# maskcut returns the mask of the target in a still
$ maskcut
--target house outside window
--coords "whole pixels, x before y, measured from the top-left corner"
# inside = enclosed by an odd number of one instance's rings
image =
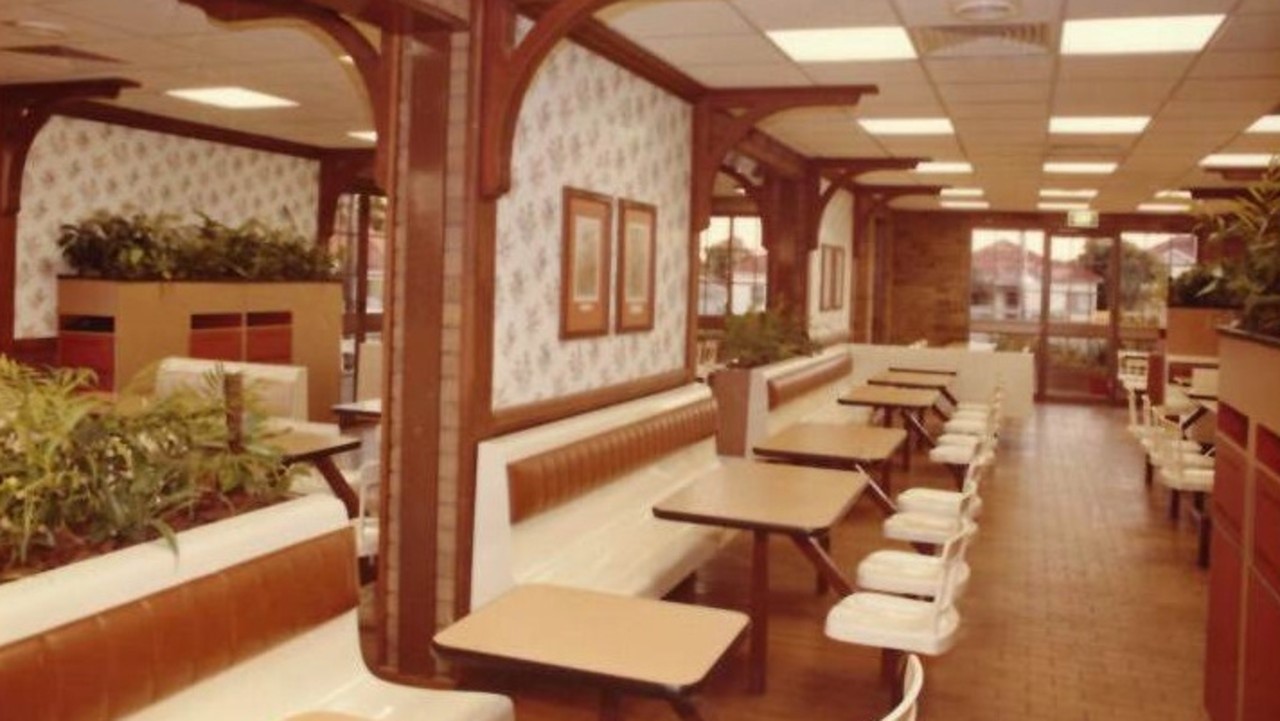
[[[699,299],[698,312],[701,317],[719,318],[765,309],[767,294],[767,252],[764,247],[762,225],[759,217],[745,216],[713,216],[707,229],[700,235]]]

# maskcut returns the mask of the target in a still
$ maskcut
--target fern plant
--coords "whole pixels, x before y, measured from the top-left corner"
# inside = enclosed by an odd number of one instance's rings
[[[788,313],[783,309],[772,309],[766,311],[727,316],[725,320],[725,333],[720,349],[721,356],[733,367],[750,368],[769,364],[801,355],[811,355],[820,349],[810,338],[806,330],[794,314]]]
[[[1270,336],[1280,337],[1280,161],[1270,166],[1259,181],[1250,186],[1245,196],[1234,201],[1228,211],[1211,217],[1207,222],[1211,241],[1222,244],[1240,243],[1244,248],[1244,257],[1238,272],[1231,274],[1229,282],[1231,290],[1242,298],[1244,307],[1241,326],[1244,330]]]
[[[225,402],[213,377],[202,390],[180,391],[148,402],[115,406],[85,392],[92,384],[92,374],[83,370],[36,371],[0,356],[0,469],[0,581],[65,563],[83,556],[158,537],[173,540],[175,529],[199,523],[202,519],[273,502],[287,496],[291,477],[253,413],[246,427],[246,444],[238,451],[228,447]]]

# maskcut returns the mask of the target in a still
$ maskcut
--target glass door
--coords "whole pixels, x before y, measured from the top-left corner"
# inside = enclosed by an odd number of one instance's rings
[[[1049,238],[1049,251],[1043,272],[1044,336],[1041,362],[1044,396],[1061,399],[1107,399],[1111,397],[1113,376],[1112,313],[1114,239],[1076,235],[1054,235]]]

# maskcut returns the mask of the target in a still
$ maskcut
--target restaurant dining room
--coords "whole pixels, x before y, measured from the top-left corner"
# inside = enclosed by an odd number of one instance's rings
[[[0,721],[544,721],[681,719],[931,721],[1278,721],[1280,694],[1280,0],[8,0],[0,5]]]

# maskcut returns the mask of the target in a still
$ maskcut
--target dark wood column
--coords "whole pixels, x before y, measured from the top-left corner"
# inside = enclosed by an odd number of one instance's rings
[[[123,88],[138,87],[134,81],[117,78],[50,83],[16,84],[0,86],[0,352],[9,352],[14,346],[15,300],[17,253],[17,220],[21,205],[22,181],[28,154],[37,134],[58,107],[67,103],[92,98],[115,98]]]

